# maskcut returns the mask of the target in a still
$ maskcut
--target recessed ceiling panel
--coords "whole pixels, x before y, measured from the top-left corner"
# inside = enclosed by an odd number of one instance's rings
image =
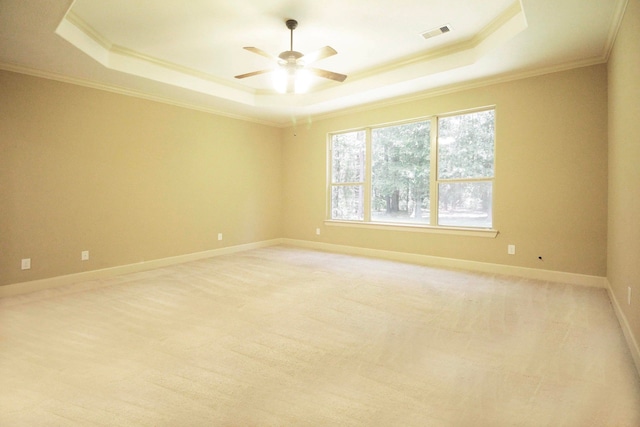
[[[275,62],[242,49],[246,46],[253,46],[275,56],[290,48],[291,38],[285,22],[294,13],[288,5],[267,5],[262,1],[228,2],[223,1],[157,2],[114,0],[107,2],[95,0],[77,0],[58,27],[57,33],[106,67],[150,79],[250,105],[263,105],[269,100],[277,103],[271,79],[264,75],[234,81],[233,76],[276,66]],[[526,27],[526,20],[519,0],[489,0],[481,3],[468,0],[457,0],[457,9],[452,9],[452,2],[441,0],[425,6],[424,2],[409,0],[397,2],[387,13],[372,13],[372,3],[368,1],[335,2],[331,0],[319,7],[317,1],[300,1],[297,5],[299,24],[294,33],[294,50],[306,53],[331,44],[339,53],[325,60],[318,67],[350,75],[345,83],[337,83],[314,77],[311,82],[312,91],[332,95],[337,91],[348,95],[376,89],[450,69],[469,65],[492,47],[507,42]],[[457,29],[438,40],[424,40],[424,27],[444,21]],[[299,105],[309,105],[326,99],[323,95],[300,100]],[[357,19],[345,20],[345,9],[361,12]]]
[[[484,0],[399,0],[392,3],[380,0],[297,0],[243,0],[230,2],[226,0],[154,0],[3,0],[0,15],[0,69],[36,75],[265,123],[281,125],[371,103],[394,102],[414,96],[425,96],[482,84],[606,62],[628,0]],[[273,90],[271,79],[266,74],[237,81],[233,76],[269,67],[268,59],[242,49],[252,45],[275,56],[289,48],[289,34],[284,22],[291,17],[299,21],[293,47],[305,54],[328,45],[339,53],[317,63],[317,67],[348,75],[343,84],[316,78],[309,93],[302,95],[280,95]],[[425,40],[422,33],[449,23],[453,31]]]

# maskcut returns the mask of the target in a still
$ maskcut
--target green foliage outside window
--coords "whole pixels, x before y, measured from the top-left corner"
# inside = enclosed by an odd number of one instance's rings
[[[352,221],[492,228],[492,208],[494,165],[495,111],[492,109],[463,114],[432,118],[408,123],[335,134],[331,135],[331,172],[330,205],[331,219]]]

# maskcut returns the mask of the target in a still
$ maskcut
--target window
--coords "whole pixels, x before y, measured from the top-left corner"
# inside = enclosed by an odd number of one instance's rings
[[[364,220],[365,143],[365,131],[353,132],[333,135],[331,144],[332,160],[332,184],[331,193],[332,219],[349,220]]]
[[[415,121],[332,134],[329,139],[330,175],[330,220],[385,224],[478,228],[491,229],[494,165],[495,109],[486,109],[463,114],[437,116]]]
[[[378,222],[409,222],[430,224],[429,203],[430,169],[430,121],[421,121],[401,125],[372,129],[371,134],[372,170],[371,185],[371,220]]]

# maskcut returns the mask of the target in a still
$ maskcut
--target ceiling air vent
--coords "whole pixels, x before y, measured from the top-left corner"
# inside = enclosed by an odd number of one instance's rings
[[[421,34],[425,39],[429,39],[436,36],[450,32],[452,29],[451,24],[447,24],[427,31]]]

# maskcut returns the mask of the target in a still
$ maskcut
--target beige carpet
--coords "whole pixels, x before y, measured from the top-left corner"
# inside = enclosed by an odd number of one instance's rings
[[[0,300],[0,426],[543,426],[640,426],[640,382],[605,290],[428,268],[419,266],[284,247],[273,247]]]

